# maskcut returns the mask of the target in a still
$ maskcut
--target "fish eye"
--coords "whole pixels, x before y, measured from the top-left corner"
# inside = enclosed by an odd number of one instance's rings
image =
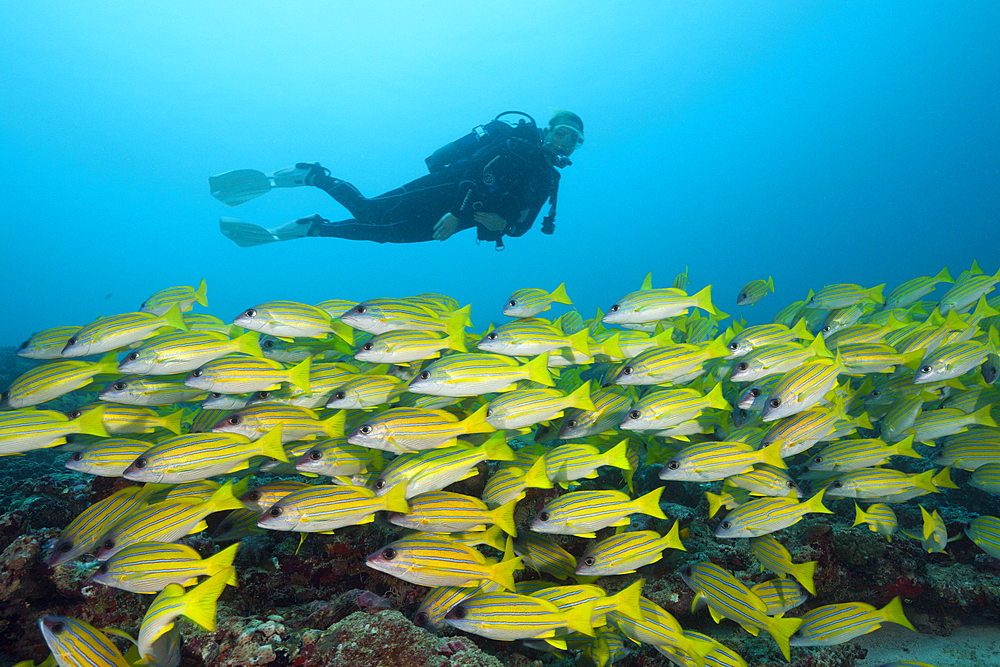
[[[386,481],[384,478],[380,478],[374,483],[374,487],[376,490],[380,490],[386,486]]]
[[[199,369],[192,371],[191,376],[191,377],[195,378],[199,378],[203,375],[203,371]]]
[[[256,309],[251,308],[244,311],[243,316],[246,317],[251,318],[256,317],[257,313]]]
[[[458,606],[453,609],[453,613],[456,619],[461,619],[465,618],[467,614],[466,609],[462,606]]]
[[[134,461],[133,466],[137,469],[144,469],[148,463],[145,457],[139,457]]]
[[[721,525],[722,529],[728,529],[732,526],[731,522],[727,521],[723,521]]]
[[[507,305],[510,307],[514,307],[517,305],[517,301],[514,299],[510,299],[512,300],[509,300]]]
[[[814,463],[822,463],[823,461],[823,457],[821,456],[816,456],[813,460]]]
[[[72,551],[73,545],[71,541],[66,541],[59,544],[57,548],[59,552],[66,553]]]
[[[735,341],[729,344],[729,349],[735,351],[739,349],[739,343]]]
[[[828,333],[832,330],[832,326],[831,325],[827,325],[822,328],[822,333]]]
[[[737,366],[738,370],[743,371],[747,370],[748,366],[748,362],[740,362]]]
[[[361,349],[365,351],[370,351],[372,350],[374,346],[371,342],[366,342],[362,347]]]
[[[926,365],[921,367],[920,371],[923,373],[929,373],[932,371],[932,367],[930,365]]]
[[[748,393],[750,397],[755,398],[759,397],[761,393],[760,389],[756,387],[754,387],[750,389]]]
[[[70,458],[74,461],[80,461],[84,458],[83,457],[81,452],[75,452]]]
[[[425,612],[420,612],[415,615],[413,620],[416,625],[421,626],[425,625],[428,622],[429,618],[428,614]]]
[[[75,345],[78,341],[78,339],[75,335],[67,340],[67,345]]]
[[[430,376],[430,372],[425,370],[421,372],[418,376],[419,379],[423,380],[427,380]]]
[[[224,395],[218,392],[213,392],[211,393],[210,394],[210,398],[214,399],[218,399],[222,397]]]
[[[622,373],[626,375],[628,375],[632,374],[634,370],[632,366],[627,366],[622,369]]]
[[[139,355],[138,352],[134,351],[125,356],[125,360],[129,361],[133,361],[137,359],[138,359]]]
[[[781,400],[778,398],[772,398],[769,402],[770,407],[775,408],[779,407],[781,404]]]
[[[497,336],[496,332],[489,332],[491,333],[487,334],[485,338],[488,340],[496,340],[498,336]]]
[[[273,348],[275,344],[275,340],[268,339],[263,342],[262,345],[264,348],[271,349]]]
[[[62,634],[65,629],[63,622],[59,622],[54,624],[51,628],[51,632],[56,635]]]
[[[739,296],[739,299],[742,300],[747,298],[747,294],[745,292],[741,292]]]
[[[103,548],[108,550],[113,549],[116,543],[114,539],[108,539],[103,542]]]
[[[261,496],[261,492],[255,490],[247,493],[247,499],[252,502],[260,501]]]
[[[486,417],[491,417],[493,413],[493,410],[490,408],[488,408],[485,414]]]
[[[127,386],[128,385],[124,382],[117,382],[112,385],[115,390],[120,390],[118,391],[124,390]]]
[[[874,398],[877,398],[881,396],[881,391],[879,390],[873,390],[870,395]]]
[[[680,466],[678,462],[674,460],[671,460],[667,465],[667,467],[671,470],[675,470],[679,469]]]
[[[843,484],[839,481],[836,481],[832,483],[833,488],[838,488],[836,489],[842,488]]]
[[[241,417],[237,415],[234,415],[227,418],[226,422],[230,425],[239,425],[241,421]]]
[[[82,415],[82,411],[79,409],[74,409],[67,413],[67,416],[71,419],[76,419]]]
[[[356,307],[355,306],[354,312],[358,314],[364,314],[368,311],[367,310],[366,306],[360,305]]]
[[[342,391],[341,391],[334,393],[334,397],[339,400],[343,400],[346,396],[346,392]]]
[[[270,398],[271,394],[271,390],[262,390],[257,393],[257,398],[260,399],[266,399]]]
[[[792,481],[790,480],[786,482],[786,488],[794,489],[795,487],[795,483]]]
[[[370,433],[371,433],[372,429],[370,425],[362,425],[358,430],[360,434],[366,435]]]
[[[273,517],[279,517],[283,511],[281,507],[273,507],[268,510],[268,514]]]
[[[544,522],[544,521],[548,521],[550,517],[550,513],[544,511],[539,513],[539,519]]]
[[[105,561],[98,567],[97,572],[100,574],[106,574],[108,571],[108,565]]]
[[[574,428],[576,427],[578,423],[576,419],[571,419],[566,422],[566,425],[570,428]]]
[[[313,449],[308,452],[309,458],[314,461],[317,461],[323,458],[323,453],[319,450]]]
[[[595,563],[595,559],[592,557],[588,557],[583,560],[583,564],[586,566],[593,566]]]
[[[609,312],[616,312],[621,309],[619,304],[614,304],[609,310]]]
[[[639,410],[633,410],[629,412],[628,417],[631,419],[639,419],[641,415],[641,411]]]
[[[382,559],[389,561],[393,560],[397,555],[396,549],[391,548],[385,548],[381,553]]]

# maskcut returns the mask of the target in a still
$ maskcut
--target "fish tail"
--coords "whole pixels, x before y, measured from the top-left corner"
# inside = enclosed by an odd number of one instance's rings
[[[569,407],[591,411],[595,410],[590,393],[590,381],[588,380],[582,384],[579,388],[569,394],[566,399],[566,403],[564,407]]]
[[[683,544],[680,537],[679,520],[675,520],[675,521],[671,528],[664,537],[664,543],[667,547],[679,550],[686,551],[686,549]]]
[[[492,461],[511,461],[516,459],[516,455],[506,442],[506,438],[503,432],[498,431],[491,435],[482,445],[484,453],[486,459]]]
[[[406,499],[407,484],[396,484],[387,492],[382,496],[383,500],[383,509],[403,513],[408,513],[410,509]]]
[[[461,422],[461,425],[463,434],[487,433],[493,433],[496,429],[486,421],[486,415],[488,408],[488,404],[484,404],[478,409]]]
[[[264,357],[259,341],[260,333],[255,331],[248,331],[234,339],[237,351],[256,357],[260,358]]]
[[[884,299],[882,295],[883,288],[885,287],[885,284],[877,285],[877,286],[865,291],[869,298],[877,303],[884,303]]]
[[[344,436],[344,432],[346,417],[346,410],[338,410],[334,415],[322,421],[322,429],[325,434],[332,438],[339,438]]]
[[[801,618],[772,618],[768,627],[768,631],[776,641],[786,661],[790,661],[790,639],[795,633],[803,622]]]
[[[524,371],[528,380],[536,382],[545,386],[552,387],[554,384],[551,374],[548,369],[549,352],[545,352],[533,359],[523,366]]]
[[[915,628],[905,616],[900,597],[896,596],[884,607],[880,611],[883,617],[886,621],[896,623],[916,632]]]
[[[869,515],[864,512],[856,502],[855,505],[855,520],[851,527],[856,527],[863,523],[867,523],[867,519],[870,519]],[[874,530],[874,527],[871,528]]]
[[[640,512],[647,515],[662,519],[668,519],[660,507],[659,500],[665,488],[661,485],[649,493],[637,499],[635,502]]]
[[[815,596],[816,592],[814,582],[814,573],[818,561],[811,561],[799,564],[791,564],[789,571],[792,575],[811,595]]]
[[[930,469],[912,477],[911,480],[914,486],[914,487],[922,489],[931,493],[936,493],[938,490],[933,481],[934,474],[934,470]]]
[[[628,459],[627,452],[628,441],[625,438],[616,445],[604,453],[604,460],[606,465],[623,470],[631,470],[631,464]]]
[[[166,429],[177,435],[181,434],[182,420],[185,413],[184,409],[181,409],[169,415],[163,416],[163,421],[161,425]]]
[[[923,349],[915,349],[903,353],[901,356],[901,365],[912,371],[916,371],[920,366],[923,358],[926,351]]]
[[[564,619],[567,627],[588,636],[593,637],[595,633],[591,621],[596,603],[595,599],[583,605],[577,606],[565,611]]]
[[[934,277],[934,281],[939,282],[953,283],[954,281],[949,272],[947,267],[945,267]]]
[[[517,532],[514,519],[514,512],[518,501],[515,499],[497,508],[490,513],[495,525],[499,526],[503,532],[512,537],[517,537]]]
[[[491,569],[487,578],[503,587],[505,589],[511,591],[515,590],[513,577],[513,573],[521,568],[522,559],[519,555],[501,561],[495,564]]]
[[[228,585],[236,587],[238,584],[235,570],[232,566],[237,551],[241,543],[237,542],[213,555],[205,560],[206,569],[209,575],[214,575],[227,568],[231,570],[231,576],[226,582]]]
[[[722,383],[717,383],[706,396],[706,407],[716,409],[727,410],[731,410],[732,407],[723,395],[722,388]]]
[[[83,434],[105,437],[109,435],[103,422],[104,410],[104,406],[100,406],[99,408],[83,412],[79,418],[79,429]]]
[[[230,566],[221,570],[199,585],[185,593],[181,613],[207,630],[216,631],[216,616],[217,600],[228,583],[235,575],[234,569]]]
[[[923,457],[914,450],[913,447],[914,435],[911,435],[896,444],[896,454],[902,456],[913,458],[922,459]]]
[[[782,444],[780,441],[776,441],[761,450],[763,458],[762,462],[778,468],[787,469],[787,465],[783,460],[781,456]]]
[[[590,356],[590,333],[588,329],[584,328],[568,337],[567,340],[568,346],[572,349],[586,356]]]
[[[568,305],[573,305],[567,294],[565,288],[565,283],[562,283],[552,291],[549,296],[550,300],[555,303],[560,303]]]
[[[600,347],[601,352],[607,356],[615,360],[621,360],[625,358],[625,355],[620,346],[620,333],[616,332],[615,334],[601,342]]]
[[[941,469],[931,480],[934,486],[938,488],[950,488],[954,489],[959,488],[952,480],[950,474],[950,466]]]
[[[189,330],[187,325],[184,320],[179,305],[179,304],[174,303],[162,317],[161,321],[163,325],[176,329],[187,331]]]
[[[706,492],[706,496],[709,506],[709,518],[713,518],[717,512],[722,508],[725,501],[723,496],[719,494],[715,494],[710,492]]]
[[[824,506],[822,502],[825,491],[825,489],[822,489],[807,501],[806,500],[807,511],[815,513],[822,513],[833,514],[833,512]]]
[[[243,503],[233,494],[234,482],[228,482],[215,491],[210,498],[205,502],[212,507],[212,512],[219,511],[237,509],[244,509]]]
[[[447,334],[445,342],[447,349],[454,350],[460,352],[467,352],[467,348],[465,344],[465,332],[464,326],[455,330]]]
[[[991,413],[992,405],[987,405],[982,408],[974,412],[970,415],[974,423],[984,426],[997,427],[997,422],[992,418]]]
[[[199,285],[194,294],[194,301],[199,304],[206,307],[208,306],[207,295],[207,285],[205,280],[203,277],[200,281]]]
[[[790,330],[795,337],[796,338],[804,340],[812,340],[815,336],[808,330],[807,323],[805,318],[800,318]]]
[[[629,586],[613,596],[617,610],[623,615],[627,617],[638,621],[642,621],[643,617],[640,604],[640,599],[645,579],[639,579]]]
[[[524,474],[525,488],[539,488],[548,489],[553,488],[551,481],[547,475],[545,456],[539,456],[529,469]]]
[[[487,546],[489,546],[502,552],[505,548],[505,540],[503,530],[497,525],[492,525],[483,532],[481,538]]]
[[[298,364],[288,371],[288,376],[287,381],[305,392],[310,392],[310,384],[309,377],[311,365],[311,356],[305,358]]]
[[[279,423],[266,432],[264,435],[255,442],[260,448],[260,454],[267,457],[281,461],[286,463],[290,462],[287,456],[282,443],[282,425]]]

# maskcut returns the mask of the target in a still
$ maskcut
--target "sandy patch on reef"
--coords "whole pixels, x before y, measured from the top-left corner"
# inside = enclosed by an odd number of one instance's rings
[[[1000,625],[993,623],[960,625],[949,637],[929,634],[917,634],[895,624],[886,624],[876,631],[854,640],[859,646],[868,649],[867,657],[857,662],[857,667],[871,667],[894,661],[916,661],[928,663],[937,667],[989,667],[1000,666]]]

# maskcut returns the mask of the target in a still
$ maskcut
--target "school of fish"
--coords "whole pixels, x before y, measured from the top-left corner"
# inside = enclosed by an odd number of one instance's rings
[[[915,538],[928,553],[943,552],[951,540],[939,514],[922,508],[923,526],[900,528],[892,507],[952,487],[951,468],[975,471],[968,484],[986,493],[1000,493],[1000,391],[996,388],[1000,297],[987,298],[1000,280],[974,265],[954,279],[947,271],[910,280],[883,297],[883,286],[828,285],[782,310],[770,325],[721,324],[728,316],[713,306],[710,286],[689,295],[684,273],[668,288],[653,288],[651,278],[589,321],[572,309],[553,321],[539,316],[555,304],[573,305],[564,288],[517,290],[501,307],[509,322],[480,334],[470,333],[470,309],[441,294],[308,304],[279,300],[249,307],[229,322],[191,310],[207,304],[205,284],[160,290],[135,311],[34,333],[17,354],[40,362],[4,390],[0,410],[0,456],[59,446],[72,453],[66,465],[77,472],[136,481],[87,508],[51,544],[50,566],[96,557],[92,582],[156,596],[124,656],[110,636],[125,634],[64,616],[39,618],[39,630],[55,664],[175,667],[180,663],[178,617],[214,630],[216,599],[238,580],[233,564],[239,542],[205,559],[177,540],[207,528],[207,516],[227,511],[214,537],[221,542],[264,530],[325,533],[374,521],[377,513],[409,532],[367,557],[367,566],[429,589],[413,620],[429,630],[447,625],[472,634],[577,653],[580,665],[608,665],[644,642],[681,666],[745,666],[740,655],[707,635],[683,629],[676,618],[644,596],[642,578],[612,595],[593,581],[634,572],[685,546],[678,521],[662,531],[629,529],[634,514],[669,522],[658,500],[668,484],[713,484],[707,493],[710,517],[726,509],[714,534],[720,540],[747,539],[762,569],[776,576],[751,588],[712,561],[688,562],[678,573],[717,623],[727,618],[755,635],[764,629],[788,661],[793,647],[838,645],[892,622],[912,629],[898,597],[880,609],[861,602],[817,606],[797,618],[784,615],[815,595],[814,562],[794,563],[779,531],[843,499],[853,499],[856,523],[887,537]],[[963,533],[985,552],[1000,558],[1000,517],[980,516]],[[560,493],[519,529],[513,515],[528,489],[558,489]],[[659,465],[663,485],[641,496],[632,492],[632,474],[642,465]],[[65,413],[35,407],[55,398],[97,390],[99,399]],[[478,498],[447,491],[449,484],[478,475],[484,461],[490,470],[484,491]],[[737,295],[738,306],[750,306],[775,290],[771,278],[751,282]],[[589,538],[587,550],[576,559],[550,535]],[[913,475],[893,468],[893,457],[925,460],[927,470]],[[280,480],[248,487],[254,473],[282,475]],[[924,300],[941,285],[949,286],[940,299]],[[814,490],[806,497],[790,470]]]

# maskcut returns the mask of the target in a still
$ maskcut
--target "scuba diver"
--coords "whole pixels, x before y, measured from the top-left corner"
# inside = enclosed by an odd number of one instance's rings
[[[313,236],[321,236],[395,243],[444,240],[458,232],[475,226],[478,241],[492,241],[502,251],[504,236],[521,236],[529,229],[546,201],[551,205],[542,225],[542,233],[553,234],[559,175],[556,169],[571,165],[569,157],[583,141],[583,123],[579,116],[566,110],[555,110],[546,129],[540,130],[529,115],[513,111],[505,112],[461,138],[437,150],[425,160],[429,174],[375,198],[366,198],[350,183],[330,175],[330,171],[316,163],[299,163],[268,175],[256,170],[240,170],[209,177],[211,195],[233,207],[279,187],[315,186],[323,190],[349,211],[353,218],[333,222],[316,214],[270,229],[231,218],[220,217],[220,230],[241,247]],[[520,117],[517,124],[505,118],[513,116]]]

